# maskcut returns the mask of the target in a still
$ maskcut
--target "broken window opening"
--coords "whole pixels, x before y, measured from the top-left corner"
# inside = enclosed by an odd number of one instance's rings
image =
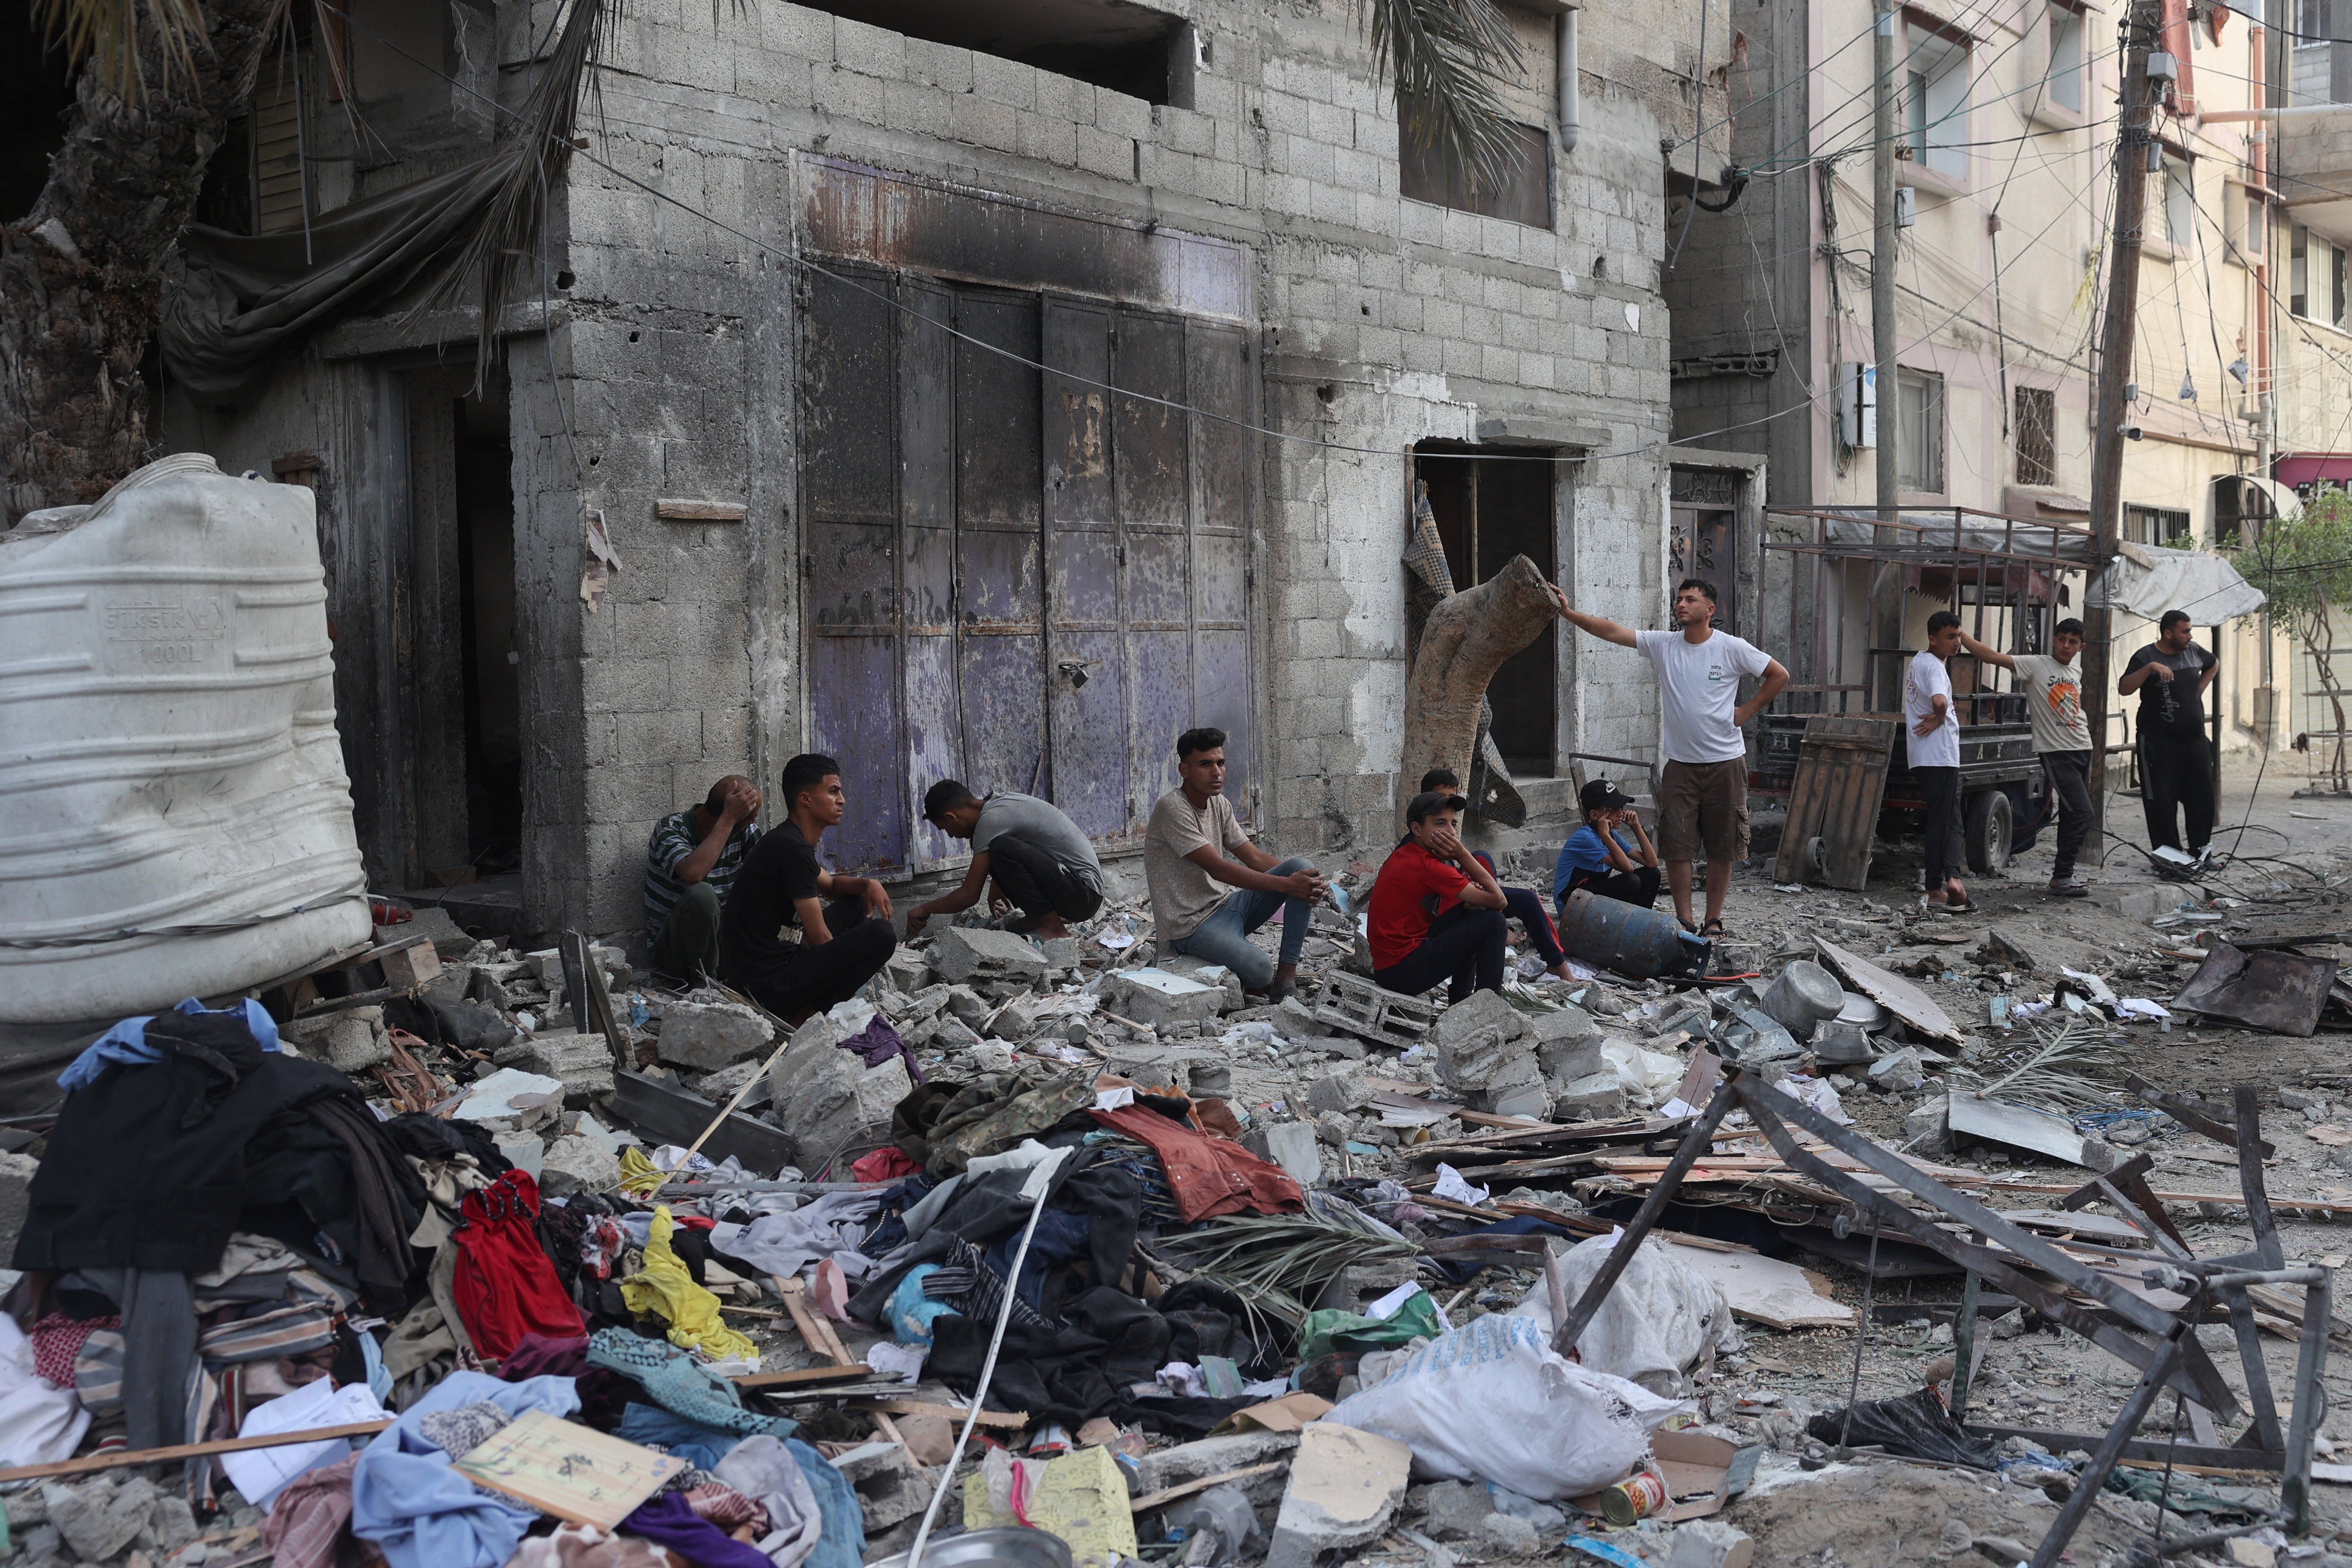
[[[2051,487],[2057,482],[2054,450],[2055,417],[2053,389],[2021,386],[2014,389],[2014,418],[2016,456],[2016,484]]]
[[[1456,592],[1490,579],[1518,554],[1526,554],[1549,580],[1557,577],[1555,463],[1517,457],[1480,456],[1480,448],[1433,441],[1415,447],[1415,477],[1425,481]],[[1532,644],[1502,664],[1486,691],[1494,715],[1490,731],[1508,769],[1517,777],[1550,777],[1556,765],[1559,635],[1552,625]]]
[[[946,0],[829,0],[815,9],[908,37],[1009,59],[1158,104],[1170,103],[1172,53],[1180,45],[1196,57],[1180,63],[1198,69],[1198,51],[1181,17],[1129,4],[1092,0],[1006,0],[1005,4],[974,6]]]
[[[1506,128],[1517,142],[1517,155],[1499,183],[1490,185],[1473,177],[1458,158],[1448,156],[1435,145],[1423,145],[1408,132],[1400,144],[1400,191],[1403,197],[1544,229],[1553,227],[1549,134],[1541,127],[1514,122]]]

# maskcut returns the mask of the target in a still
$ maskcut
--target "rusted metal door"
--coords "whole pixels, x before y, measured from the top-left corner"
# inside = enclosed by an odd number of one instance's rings
[[[1044,794],[1105,844],[1138,841],[1153,799],[1174,784],[1174,737],[1194,724],[1216,724],[1232,734],[1228,791],[1245,816],[1251,811],[1250,480],[1252,379],[1241,330],[1093,300],[902,278],[833,264],[849,282],[814,276],[803,298],[803,479],[813,745],[841,759],[852,812],[828,841],[841,868],[928,869],[965,852],[919,819],[921,793],[939,779]],[[1225,415],[1224,422],[1186,413],[1183,404]]]

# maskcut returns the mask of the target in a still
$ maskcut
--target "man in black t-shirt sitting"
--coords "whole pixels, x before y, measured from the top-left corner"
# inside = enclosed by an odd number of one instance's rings
[[[850,998],[883,967],[897,945],[889,897],[877,879],[831,873],[818,860],[816,847],[825,829],[841,822],[846,806],[838,762],[819,754],[802,754],[786,763],[780,784],[788,816],[759,840],[737,874],[721,924],[721,968],[724,980],[796,1027],[808,1017]]]
[[[2151,848],[2184,847],[2177,816],[2185,817],[2187,855],[2202,856],[2214,826],[2216,786],[2202,696],[2218,673],[2215,655],[2193,642],[2190,616],[2176,608],[2160,617],[2158,642],[2140,647],[2131,658],[2117,688],[2123,695],[2138,691],[2138,758],[2144,810]]]

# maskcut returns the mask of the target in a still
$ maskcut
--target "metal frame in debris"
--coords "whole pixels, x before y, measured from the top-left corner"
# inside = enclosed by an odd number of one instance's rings
[[[2273,1223],[2259,1159],[2240,1161],[2242,1188],[2256,1243],[2251,1251],[2203,1260],[2194,1255],[2145,1184],[2145,1166],[2137,1160],[2084,1185],[2062,1206],[2106,1201],[2154,1243],[2145,1283],[2188,1298],[2180,1310],[2168,1310],[1972,1198],[1937,1182],[1896,1153],[1837,1124],[1768,1084],[1757,1068],[1728,1062],[1715,1093],[1572,1310],[1556,1311],[1555,1347],[1569,1352],[1733,1109],[1746,1110],[1784,1162],[1844,1198],[1873,1229],[1930,1247],[1967,1273],[1963,1310],[1955,1328],[1955,1418],[1963,1416],[1981,1281],[1988,1281],[2133,1366],[2141,1378],[2105,1435],[2053,1433],[1981,1426],[1969,1428],[1981,1436],[2030,1436],[2054,1449],[2087,1448],[2092,1456],[2031,1562],[2031,1568],[2053,1568],[2123,1458],[2222,1465],[2279,1472],[2284,1526],[2294,1535],[2308,1533],[2311,1472],[2331,1316],[2328,1269],[2286,1267]],[[2293,1413],[2282,1431],[2248,1291],[2263,1285],[2303,1287],[2303,1315]],[[2226,1422],[2249,1415],[2247,1429],[2232,1446],[2135,1443],[2134,1434],[2167,1386]],[[2217,1304],[2234,1330],[2248,1391],[2243,1410],[2194,1333]],[[1800,1145],[1791,1126],[1848,1157],[1934,1212],[1919,1214]],[[2241,1086],[2231,1142],[2261,1148],[2258,1095]],[[2194,1550],[2260,1525],[2165,1542],[2167,1554]],[[1967,1228],[1966,1238],[1944,1228],[1937,1216]],[[2074,1243],[2074,1250],[2119,1251]]]

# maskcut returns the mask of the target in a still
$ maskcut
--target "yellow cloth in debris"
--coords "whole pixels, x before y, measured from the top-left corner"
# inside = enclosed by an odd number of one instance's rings
[[[640,1148],[633,1144],[623,1148],[620,1158],[621,1179],[619,1184],[621,1190],[631,1197],[643,1199],[659,1188],[667,1175],[652,1163]]]
[[[740,1357],[756,1362],[760,1353],[754,1342],[721,1322],[717,1296],[695,1282],[669,1242],[674,1226],[669,1208],[661,1205],[655,1210],[641,1271],[619,1281],[624,1301],[632,1313],[653,1313],[669,1321],[668,1341],[677,1346],[700,1351],[717,1360]]]

